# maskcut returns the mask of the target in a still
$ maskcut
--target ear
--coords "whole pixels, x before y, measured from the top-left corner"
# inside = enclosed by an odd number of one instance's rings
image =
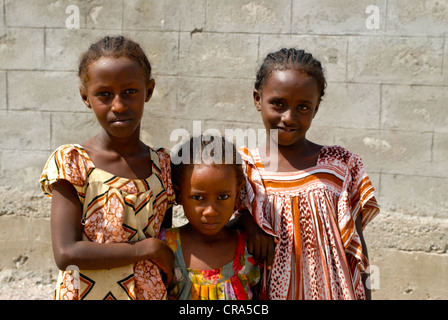
[[[79,86],[79,90],[82,100],[87,107],[90,108],[91,108],[91,106],[88,97],[87,90],[83,85]]]
[[[253,94],[254,104],[257,110],[257,111],[261,111],[261,93],[257,90],[255,89],[253,92]]]
[[[146,88],[146,95],[145,102],[147,102],[151,99],[155,86],[155,80],[153,79],[151,79]]]

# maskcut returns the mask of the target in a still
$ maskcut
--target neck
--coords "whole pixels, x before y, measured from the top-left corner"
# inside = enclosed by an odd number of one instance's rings
[[[97,135],[96,138],[98,144],[102,149],[114,151],[123,157],[136,154],[146,150],[144,143],[140,139],[139,134],[139,130],[135,130],[137,131],[130,137],[122,138],[118,138],[110,135],[104,131]]]
[[[211,245],[218,243],[222,243],[222,241],[226,241],[231,234],[230,230],[226,227],[222,228],[219,232],[213,235],[207,235],[203,234],[192,227],[190,223],[188,223],[182,228],[186,235],[192,240],[206,244]]]

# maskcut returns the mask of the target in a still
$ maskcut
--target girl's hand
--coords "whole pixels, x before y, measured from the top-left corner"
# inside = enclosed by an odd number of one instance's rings
[[[141,241],[149,248],[149,259],[155,264],[166,274],[167,278],[165,284],[167,285],[171,283],[173,279],[174,275],[174,254],[172,250],[167,246],[165,242],[155,238],[149,238]]]

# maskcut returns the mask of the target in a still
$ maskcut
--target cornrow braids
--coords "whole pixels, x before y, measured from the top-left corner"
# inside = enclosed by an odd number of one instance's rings
[[[171,163],[171,179],[177,199],[179,197],[182,183],[185,179],[185,173],[188,166],[203,165],[222,166],[231,166],[235,172],[238,186],[243,186],[245,182],[244,174],[241,162],[241,157],[235,147],[235,145],[220,135],[201,135],[192,137],[186,141],[172,154]],[[189,153],[187,155],[181,154],[185,152]],[[181,159],[179,162],[174,158]]]
[[[88,80],[87,74],[89,65],[103,57],[111,57],[116,58],[125,57],[137,62],[141,67],[144,73],[146,84],[148,84],[151,80],[151,74],[152,68],[145,53],[138,43],[135,42],[130,39],[123,36],[106,36],[90,46],[88,50],[81,55],[78,71],[78,75],[81,81],[81,84],[85,87]]]
[[[287,70],[291,69],[304,72],[316,79],[318,86],[321,101],[322,96],[324,96],[325,90],[327,84],[325,78],[322,66],[319,60],[314,58],[311,53],[308,53],[302,50],[282,48],[281,50],[270,53],[266,57],[256,75],[255,89],[261,92],[268,78],[274,71]]]

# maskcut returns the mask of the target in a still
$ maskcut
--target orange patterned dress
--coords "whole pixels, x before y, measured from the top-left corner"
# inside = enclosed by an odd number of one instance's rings
[[[146,179],[129,179],[118,177],[101,169],[95,167],[85,150],[80,145],[73,144],[62,146],[55,150],[46,163],[40,179],[41,187],[43,191],[47,196],[51,197],[53,183],[61,179],[69,181],[76,189],[79,200],[83,206],[83,215],[81,223],[83,224],[83,240],[101,243],[138,241],[150,237],[157,237],[167,209],[174,201],[174,192],[171,184],[170,161],[169,155],[162,149],[155,150],[149,147],[152,163],[152,175]],[[60,271],[55,292],[55,299],[71,300],[86,299],[166,299],[166,291],[159,268],[147,259],[131,265],[104,270],[80,270],[75,266]]]
[[[363,228],[380,212],[375,198],[373,186],[366,173],[360,157],[339,146],[325,146],[321,149],[316,165],[310,168],[293,172],[266,172],[257,149],[248,149],[244,147],[239,150],[243,159],[243,164],[248,180],[242,196],[242,204],[250,210],[257,224],[266,232],[276,237],[276,246],[274,263],[271,272],[265,271],[261,288],[265,293],[265,298],[274,300],[329,299],[365,299],[365,293],[360,274],[368,267],[368,261],[363,252],[360,238],[356,230],[355,223],[357,217],[361,215]]]

